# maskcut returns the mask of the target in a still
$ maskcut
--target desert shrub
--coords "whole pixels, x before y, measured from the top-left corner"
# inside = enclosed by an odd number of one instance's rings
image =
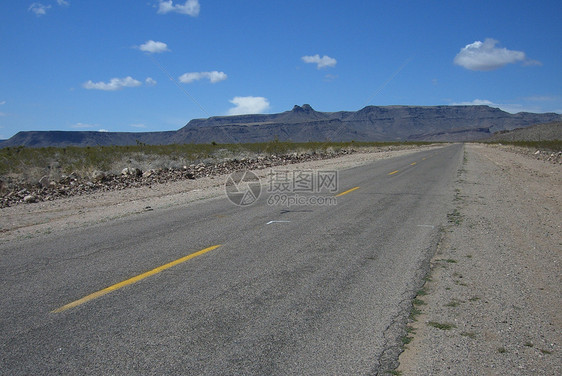
[[[325,153],[331,151],[337,152],[346,149],[356,149],[397,145],[405,143],[391,142],[312,142],[300,143],[288,141],[281,141],[277,138],[268,142],[244,144],[219,144],[215,142],[208,144],[193,144],[149,145],[142,143],[126,146],[98,146],[80,147],[74,146],[37,148],[21,147],[8,147],[0,149],[0,177],[18,177],[28,182],[35,183],[44,176],[56,181],[61,175],[74,173],[81,176],[90,176],[95,170],[116,173],[125,167],[134,167],[144,170],[155,168],[181,167],[183,165],[205,161],[229,158],[248,157],[258,154],[271,155],[281,155],[296,152],[304,152]],[[421,142],[409,143],[414,145],[429,144]]]
[[[493,143],[499,143],[512,145],[517,146],[530,148],[540,150],[546,150],[554,152],[558,152],[562,151],[562,140],[546,140],[544,141],[499,141]]]

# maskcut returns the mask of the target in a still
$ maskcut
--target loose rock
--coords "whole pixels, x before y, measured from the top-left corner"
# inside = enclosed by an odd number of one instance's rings
[[[26,203],[32,203],[37,201],[37,199],[35,195],[26,195],[23,200]]]
[[[122,190],[133,187],[149,186],[188,179],[195,179],[216,176],[242,170],[263,169],[290,164],[331,158],[354,153],[356,150],[343,150],[335,151],[331,150],[326,152],[295,153],[284,155],[264,155],[234,159],[186,165],[182,165],[178,168],[154,169],[148,170],[143,173],[140,169],[132,167],[123,168],[120,174],[112,174],[101,171],[94,171],[89,178],[82,178],[76,172],[69,175],[62,175],[58,181],[41,180],[41,185],[32,186],[28,184],[15,182],[2,183],[10,189],[4,187],[0,193],[0,208],[12,206],[23,203],[54,200],[65,197],[82,195],[102,191]]]

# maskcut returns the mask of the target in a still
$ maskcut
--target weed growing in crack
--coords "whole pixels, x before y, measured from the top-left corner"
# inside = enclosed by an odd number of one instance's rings
[[[406,335],[404,336],[402,336],[401,339],[402,344],[405,345],[409,344],[413,339],[414,338]]]
[[[461,213],[455,208],[452,213],[447,214],[447,218],[449,223],[451,223],[455,225],[459,225],[461,224],[463,219]]]
[[[456,188],[455,190],[455,194],[454,201],[462,201],[463,199],[461,195],[461,193],[460,189]]]
[[[388,370],[384,372],[387,374],[399,376],[403,374],[402,373],[401,371],[393,370]]]
[[[410,320],[415,321],[417,321],[417,317],[422,313],[422,311],[417,309],[418,308],[412,307],[411,311],[409,316]]]
[[[450,330],[457,327],[456,326],[456,325],[449,323],[440,323],[432,321],[430,321],[427,323],[428,325],[441,330]]]

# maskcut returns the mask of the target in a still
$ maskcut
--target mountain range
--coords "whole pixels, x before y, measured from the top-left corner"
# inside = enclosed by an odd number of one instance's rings
[[[0,147],[25,146],[31,147],[68,146],[133,145],[138,143],[153,144],[215,143],[239,143],[266,142],[274,139],[297,142],[322,141],[463,141],[479,140],[490,137],[495,132],[512,130],[542,123],[562,121],[562,115],[554,113],[530,113],[524,112],[513,114],[488,106],[368,106],[358,111],[320,112],[306,104],[302,106],[295,105],[292,110],[274,114],[259,114],[224,116],[216,116],[205,119],[194,119],[178,130],[158,132],[106,132],[84,131],[21,131],[9,139],[0,142]]]

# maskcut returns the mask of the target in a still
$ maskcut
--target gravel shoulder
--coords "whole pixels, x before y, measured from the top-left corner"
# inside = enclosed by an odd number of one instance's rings
[[[185,205],[195,201],[225,198],[224,185],[228,174],[192,179],[187,179],[179,181],[114,191],[102,192],[10,207],[0,208],[0,243],[25,238],[47,235],[55,236],[59,233],[74,228],[85,227],[141,213],[148,210],[165,209],[171,207]],[[441,145],[416,147],[409,146],[396,150],[382,150],[376,148],[366,152],[359,152],[330,159],[318,160],[288,165],[271,167],[275,170],[317,169],[338,170],[354,167],[382,159],[390,158],[440,146]],[[265,185],[267,175],[271,169],[253,170]]]
[[[399,359],[400,365],[394,373],[405,375],[547,375],[562,374],[562,358],[560,351],[562,336],[561,290],[562,216],[562,165],[537,160],[530,156],[487,145],[466,145],[463,167],[458,174],[456,193],[440,245],[431,262],[432,268],[427,282],[414,302],[414,308],[421,311],[410,325],[411,339]]]

